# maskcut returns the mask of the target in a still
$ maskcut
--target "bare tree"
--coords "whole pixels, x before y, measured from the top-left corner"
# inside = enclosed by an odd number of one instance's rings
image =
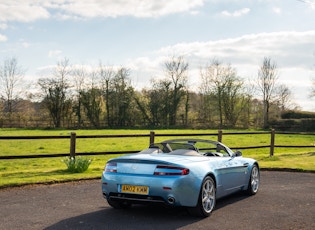
[[[131,85],[130,74],[130,69],[124,67],[120,67],[115,73],[112,79],[108,82],[109,86],[108,91],[108,97],[107,101],[108,105],[106,113],[109,113],[109,126],[117,126],[122,127],[133,123],[134,117],[133,109],[134,109],[133,101],[134,97],[134,90]]]
[[[277,104],[280,109],[280,112],[284,112],[284,111],[289,109],[290,108],[292,104],[291,100],[292,96],[292,92],[291,91],[286,85],[282,84],[277,87],[276,88],[276,98]]]
[[[44,104],[48,110],[51,117],[53,121],[55,127],[61,127],[63,119],[69,116],[68,112],[70,108],[70,101],[67,96],[67,92],[70,86],[68,78],[71,72],[69,67],[69,61],[67,58],[62,61],[58,62],[56,67],[53,70],[53,77],[49,78],[43,78],[39,79],[38,83],[42,90],[44,94],[44,101],[43,99]]]
[[[230,70],[232,70],[229,75],[226,76],[226,84],[225,82],[226,87],[223,90],[222,96],[223,104],[223,109],[226,122],[229,127],[235,127],[238,119],[243,109],[246,100],[245,99],[243,92],[243,87],[244,83],[242,79],[236,76],[236,71],[232,69]]]
[[[149,124],[149,126],[153,126],[157,124],[156,122],[155,124],[153,118],[155,117],[150,115],[151,112],[149,108],[149,101],[148,99],[150,95],[150,91],[143,89],[142,92],[135,92],[135,97],[134,95],[135,102],[139,110],[141,115],[142,115],[143,125]],[[155,109],[154,111],[156,111]]]
[[[212,94],[216,99],[217,109],[219,116],[220,123],[220,127],[222,127],[223,123],[223,88],[225,88],[225,82],[223,79],[224,76],[226,76],[226,70],[222,65],[217,59],[214,59],[210,65],[206,66],[204,71],[202,70],[201,69],[202,82],[205,86],[205,93],[209,95]]]
[[[74,83],[75,87],[76,95],[76,105],[74,105],[74,110],[77,117],[77,124],[79,128],[80,128],[83,122],[82,119],[82,104],[81,93],[84,89],[85,85],[85,80],[87,76],[87,72],[85,68],[82,66],[79,67],[74,69],[73,72]]]
[[[112,67],[110,67],[104,66],[100,61],[99,67],[99,71],[101,86],[102,93],[105,99],[106,113],[106,120],[108,125],[110,126],[112,125],[110,119],[110,101],[109,103],[110,97],[110,86],[111,82],[115,75],[115,72]]]
[[[89,83],[88,87],[81,91],[80,94],[82,103],[85,109],[85,112],[89,120],[94,127],[99,128],[100,126],[100,117],[103,110],[103,98],[101,94],[99,82],[99,76],[98,71],[94,70],[95,71],[90,72],[88,76],[89,76]]]
[[[276,63],[271,61],[271,58],[265,57],[263,61],[263,63],[258,72],[258,76],[257,80],[258,89],[261,93],[263,98],[263,128],[267,128],[269,124],[269,111],[271,102],[275,92],[275,89],[278,78],[277,66]]]
[[[242,114],[240,118],[243,123],[243,128],[248,128],[250,127],[251,119],[251,114],[252,112],[256,113],[252,110],[255,110],[253,101],[254,87],[253,87],[254,85],[250,79],[248,79],[247,84],[246,83],[244,87],[243,100],[243,107]]]
[[[149,110],[152,117],[153,124],[156,125],[161,125],[167,127],[169,127],[170,123],[170,110],[172,99],[171,94],[171,90],[170,88],[172,83],[169,79],[157,80],[152,79],[151,81],[153,86],[151,90],[147,91],[147,95],[149,102]]]
[[[226,124],[232,127],[234,127],[242,110],[244,101],[243,90],[243,80],[237,76],[236,70],[229,65],[222,65],[218,60],[214,59],[210,65],[206,66],[204,70],[201,69],[202,87],[202,92],[209,96],[211,95],[213,99],[213,103],[216,107],[218,112],[220,123],[220,127],[222,127],[225,121]],[[208,110],[212,110],[209,107]]]
[[[177,111],[178,113],[179,104],[186,94],[186,88],[188,77],[188,68],[189,66],[187,62],[185,61],[183,56],[176,57],[174,56],[164,63],[165,65],[165,70],[167,79],[170,79],[172,86],[172,92],[171,90],[172,96],[170,110],[170,119],[169,124],[172,125],[176,125]]]
[[[20,94],[24,76],[25,71],[23,70],[21,66],[18,65],[18,62],[16,58],[9,58],[4,61],[3,66],[0,66],[0,85],[1,89],[0,94],[3,99],[4,99],[5,103],[5,111],[8,112],[10,118],[14,109],[14,101],[20,97]]]
[[[200,71],[201,83],[199,88],[200,96],[200,109],[198,109],[198,111],[199,119],[204,122],[210,124],[214,124],[213,119],[215,111],[216,110],[212,109],[214,106],[214,96],[211,88],[212,82],[210,77],[209,76],[210,73],[207,71],[209,70],[206,66],[204,70],[203,67],[200,67]]]

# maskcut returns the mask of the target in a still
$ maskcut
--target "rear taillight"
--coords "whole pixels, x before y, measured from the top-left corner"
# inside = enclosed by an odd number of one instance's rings
[[[180,167],[165,165],[158,165],[155,170],[154,173],[154,175],[169,176],[184,175],[188,175],[189,173],[189,169]]]
[[[107,172],[116,173],[117,171],[117,163],[115,162],[111,162],[107,163],[104,171]]]

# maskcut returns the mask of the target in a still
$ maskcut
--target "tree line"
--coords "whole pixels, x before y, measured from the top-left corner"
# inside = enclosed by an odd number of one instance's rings
[[[200,85],[192,87],[189,83],[189,64],[183,56],[171,56],[163,64],[164,78],[158,79],[152,78],[148,86],[140,90],[136,90],[132,85],[130,68],[124,67],[115,68],[100,64],[92,69],[83,66],[71,65],[68,58],[59,61],[49,73],[45,73],[32,87],[28,88],[24,78],[25,71],[15,58],[6,59],[0,67],[0,127],[28,127],[79,128],[135,128],[139,127],[164,128],[268,128],[271,120],[278,119],[284,111],[299,109],[291,101],[292,94],[288,87],[278,83],[278,76],[277,65],[271,58],[265,57],[257,72],[257,77],[250,82],[239,76],[236,69],[230,64],[226,64],[217,59],[213,59],[210,63],[200,68],[200,78]],[[39,89],[34,92],[34,85]],[[314,87],[310,90],[314,93]]]

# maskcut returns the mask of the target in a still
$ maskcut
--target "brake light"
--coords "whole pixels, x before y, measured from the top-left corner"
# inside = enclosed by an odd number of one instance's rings
[[[117,171],[117,163],[115,162],[111,162],[107,163],[104,171],[107,172],[116,173]]]
[[[155,170],[154,173],[154,175],[170,176],[181,175],[188,175],[189,173],[189,169],[180,167],[165,165],[158,165]]]

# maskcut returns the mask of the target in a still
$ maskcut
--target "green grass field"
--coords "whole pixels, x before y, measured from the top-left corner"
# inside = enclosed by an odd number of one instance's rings
[[[67,171],[66,165],[62,161],[66,157],[5,160],[0,160],[0,187],[14,186],[26,184],[39,183],[52,183],[78,179],[100,178],[105,164],[109,158],[115,157],[118,155],[101,155],[99,156],[85,156],[93,161],[88,170],[83,173],[71,173]],[[242,150],[244,157],[251,157],[257,159],[262,168],[275,168],[279,169],[283,168],[304,171],[315,171],[315,136],[313,135],[292,135],[276,134],[275,145],[313,145],[314,147],[306,148],[276,148],[273,157],[269,157],[269,148]],[[0,156],[39,154],[62,153],[69,153],[70,147],[70,143],[69,139],[41,139],[39,140],[0,140]],[[147,147],[149,143],[149,137],[134,137],[130,138],[99,138],[77,139],[76,148],[76,152],[92,152],[141,150]],[[253,146],[270,144],[270,134],[261,134],[259,135],[250,134],[246,135],[223,135],[223,143],[235,150],[233,147]],[[0,129],[0,136],[69,136],[72,130],[34,130],[12,129]],[[151,130],[75,130],[77,136],[82,135],[128,134],[149,134]],[[218,130],[156,130],[155,134],[207,133],[217,134]],[[193,138],[203,138],[216,140],[218,136],[212,136],[193,136]],[[173,139],[177,137],[155,137],[156,142],[167,139]],[[233,132],[229,130],[223,132]]]

